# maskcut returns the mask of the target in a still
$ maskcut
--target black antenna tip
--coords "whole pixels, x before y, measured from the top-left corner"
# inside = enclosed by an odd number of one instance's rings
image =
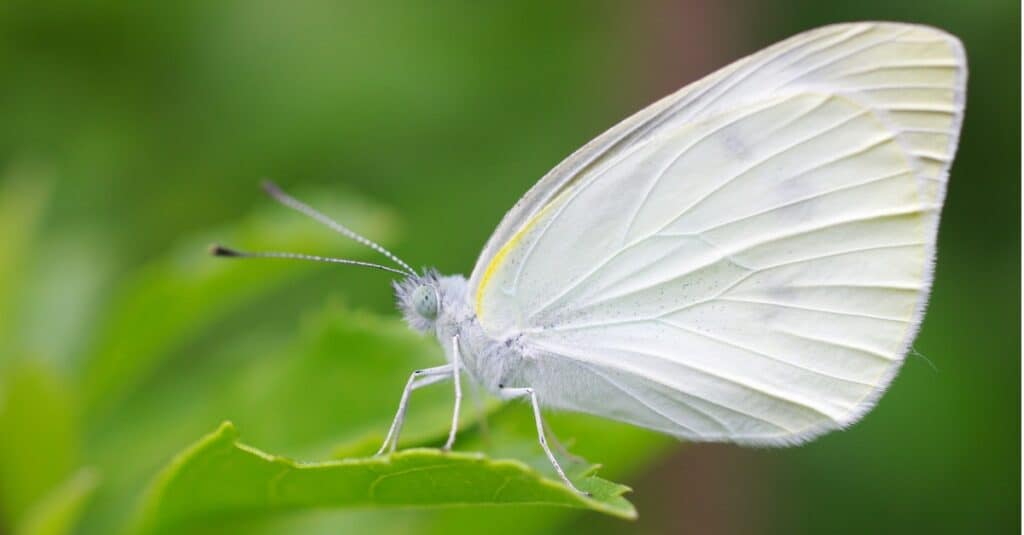
[[[211,244],[208,249],[209,253],[214,256],[227,257],[238,257],[243,256],[241,252],[216,244]]]

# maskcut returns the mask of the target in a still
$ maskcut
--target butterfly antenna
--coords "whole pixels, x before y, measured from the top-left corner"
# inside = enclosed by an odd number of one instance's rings
[[[218,244],[213,244],[208,251],[215,256],[241,258],[269,258],[302,260],[329,263],[352,265],[373,268],[398,274],[404,276],[410,275],[404,271],[390,267],[373,263],[346,259],[286,252],[250,252],[242,251],[222,246]]]
[[[341,234],[380,253],[404,269],[404,274],[416,276],[416,272],[405,262],[384,247],[342,225],[306,204],[292,197],[283,191],[275,184],[268,180],[263,180],[262,185],[265,192],[275,200],[285,206],[302,213]]]

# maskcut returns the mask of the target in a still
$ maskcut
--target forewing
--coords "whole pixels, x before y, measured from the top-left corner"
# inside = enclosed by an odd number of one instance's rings
[[[759,443],[790,443],[851,422],[867,411],[895,373],[917,328],[929,288],[937,222],[962,114],[966,71],[960,42],[945,33],[919,26],[868,23],[831,26],[804,33],[742,60],[653,105],[605,133],[547,175],[503,221],[470,279],[478,318],[491,337],[519,337],[527,348],[551,361],[563,359],[598,383],[615,385],[636,403],[674,423],[654,426],[637,412],[607,403],[580,403],[586,393],[547,395],[551,404],[618,418],[692,438]]]

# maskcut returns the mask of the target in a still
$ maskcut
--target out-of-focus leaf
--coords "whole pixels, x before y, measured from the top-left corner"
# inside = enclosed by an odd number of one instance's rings
[[[76,466],[79,452],[79,439],[74,402],[65,383],[40,361],[28,359],[19,359],[4,369],[3,380],[0,384],[0,511],[6,524],[15,525],[31,506],[64,480]]]
[[[209,257],[208,247],[211,242],[222,242],[243,248],[321,253],[328,251],[343,255],[363,255],[371,251],[275,204],[271,211],[258,214],[240,226],[186,241],[168,257],[154,262],[122,285],[98,331],[93,349],[87,357],[83,388],[87,417],[102,414],[143,382],[174,349],[179,349],[234,310],[239,310],[259,296],[296,279],[316,266],[305,263],[273,261],[247,262]],[[379,239],[388,237],[389,226],[383,214],[355,201],[327,203],[321,196],[309,196],[328,213],[344,213],[346,223]]]
[[[39,502],[30,508],[15,530],[15,535],[63,535],[72,533],[86,502],[98,485],[99,477],[95,470],[88,468],[82,468],[48,494]]]
[[[56,236],[52,235],[34,247],[30,265],[31,275],[26,282],[25,297],[19,301],[18,312],[22,318],[19,325],[21,346],[26,353],[36,355],[52,363],[56,369],[66,371],[80,367],[79,358],[92,326],[98,321],[94,311],[103,300],[110,286],[113,263],[110,246],[95,229],[77,229]]]
[[[578,485],[593,494],[592,498],[582,497],[558,482],[547,479],[524,464],[509,460],[494,460],[480,454],[421,449],[407,450],[387,456],[311,463],[300,463],[268,454],[238,442],[235,427],[227,423],[184,452],[161,473],[144,503],[139,532],[180,532],[188,523],[229,515],[326,508],[411,507],[530,504],[585,508],[624,518],[635,518],[635,510],[621,495],[629,489],[591,475],[577,478]]]
[[[21,337],[16,328],[21,318],[15,311],[18,294],[24,290],[25,268],[31,247],[36,238],[36,229],[42,217],[51,189],[50,181],[42,179],[38,170],[19,167],[8,171],[9,178],[0,181],[0,252],[0,362],[15,352],[13,345]]]

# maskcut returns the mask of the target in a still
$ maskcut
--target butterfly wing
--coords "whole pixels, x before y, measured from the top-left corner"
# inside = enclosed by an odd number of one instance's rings
[[[933,28],[889,23],[834,25],[803,33],[739,61],[642,110],[583,147],[544,177],[502,221],[475,267],[469,285],[480,325],[494,339],[516,338],[546,371],[534,375],[535,388],[548,405],[611,417],[687,438],[762,444],[794,443],[855,421],[871,407],[897,371],[919,325],[930,286],[937,227],[949,167],[957,144],[965,94],[966,64],[959,40]]]

